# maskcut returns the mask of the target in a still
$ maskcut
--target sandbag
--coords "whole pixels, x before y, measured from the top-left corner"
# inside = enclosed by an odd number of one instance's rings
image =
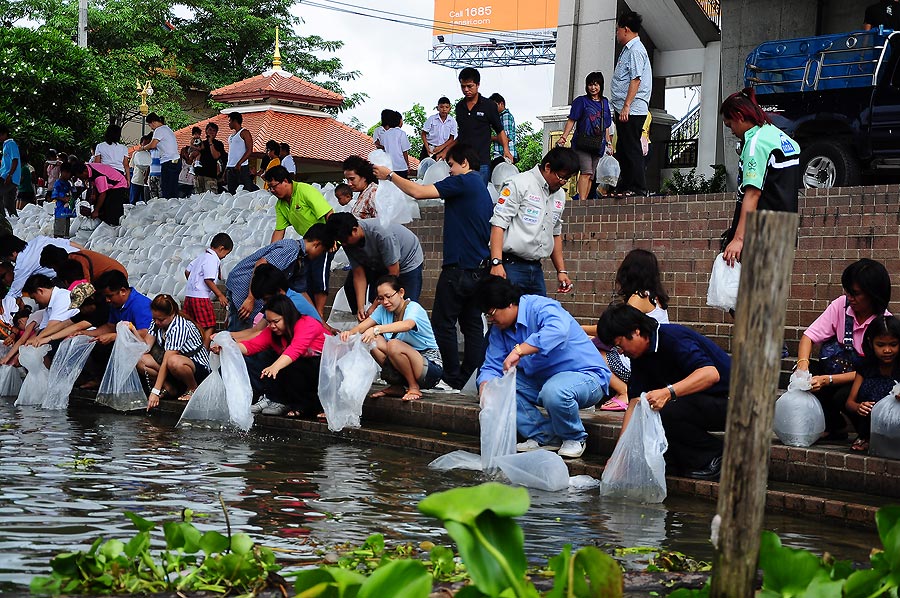
[[[321,359],[318,389],[318,395],[324,410],[329,430],[339,431],[346,427],[359,428],[363,402],[379,370],[378,364],[371,355],[371,345],[362,342],[362,336],[356,333],[346,343],[337,336],[326,336]]]
[[[821,404],[810,391],[812,375],[807,370],[796,370],[791,376],[787,391],[775,403],[774,432],[782,443],[789,446],[804,447],[809,447],[820,438],[825,429],[825,418]]]
[[[615,187],[618,183],[621,172],[620,166],[616,158],[609,154],[605,154],[599,159],[595,174],[595,181],[599,184],[606,185],[610,187]]]
[[[253,416],[250,410],[253,396],[253,392],[245,361],[236,342],[228,331],[223,331],[214,335],[211,341],[220,346],[220,364],[221,374],[226,390],[225,396],[227,403],[230,421],[238,428],[245,432],[249,430],[253,423]]]
[[[870,414],[871,420],[871,431],[869,455],[893,459],[900,459],[900,401],[896,397],[900,390],[900,382],[893,387],[891,392],[876,403]]]
[[[332,308],[327,321],[328,325],[337,330],[344,331],[352,329],[359,323],[356,314],[355,309],[350,308],[346,295],[345,289],[341,287],[336,294],[333,303]]]
[[[138,337],[133,325],[128,322],[122,321],[116,324],[117,337],[113,346],[112,353],[97,393],[96,402],[116,410],[125,411],[147,408],[147,396],[144,391],[136,368],[141,356],[150,350],[148,345]]]
[[[24,345],[19,348],[19,362],[28,372],[26,377],[21,386],[15,406],[41,406],[48,389],[50,371],[44,364],[44,359],[52,347],[48,344],[38,347]]]
[[[17,397],[22,386],[25,369],[7,365],[0,365],[0,397]]]
[[[417,171],[418,178],[422,178],[430,167],[434,165],[436,162],[432,157],[426,157],[420,161]]]
[[[493,461],[501,469],[503,473],[512,483],[532,488],[549,491],[556,491],[568,489],[570,478],[568,468],[563,459],[555,452],[544,450],[537,450],[529,452],[509,454],[495,457]]]
[[[717,307],[727,311],[735,309],[739,286],[741,267],[740,261],[731,268],[723,258],[723,253],[719,253],[714,261],[710,277],[707,298],[707,304],[712,307]]]
[[[79,335],[64,339],[60,344],[53,358],[49,374],[49,386],[47,394],[42,404],[43,409],[64,409],[68,407],[70,393],[78,377],[81,373],[91,353],[96,345],[93,338],[83,335]]]
[[[502,377],[489,380],[481,394],[481,409],[479,416],[482,469],[488,473],[494,473],[498,465],[493,462],[498,457],[516,453],[516,368],[510,368]]]
[[[648,503],[658,503],[664,500],[667,493],[665,477],[665,465],[664,454],[668,447],[660,415],[657,411],[652,410],[646,398],[646,394],[642,394],[633,412],[630,423],[621,436],[602,474],[600,491],[602,495],[633,500]]]

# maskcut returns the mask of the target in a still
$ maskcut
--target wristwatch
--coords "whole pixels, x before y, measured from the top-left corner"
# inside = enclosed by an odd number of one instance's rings
[[[388,181],[392,181],[393,174],[394,174],[393,172],[389,172],[386,177],[387,182]]]
[[[502,259],[500,258],[491,258],[490,263],[492,267],[498,266],[502,264]]]

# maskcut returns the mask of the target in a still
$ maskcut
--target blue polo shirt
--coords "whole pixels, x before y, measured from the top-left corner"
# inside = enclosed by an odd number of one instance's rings
[[[610,377],[610,371],[605,361],[576,321],[556,300],[536,295],[523,295],[519,300],[517,321],[504,331],[498,326],[492,326],[488,336],[488,347],[486,357],[477,380],[478,384],[503,375],[503,362],[517,344],[527,343],[538,348],[538,353],[521,357],[519,362],[517,376],[524,376],[536,385],[542,385],[552,376],[561,372],[593,373],[598,376],[606,393]]]
[[[730,356],[710,339],[691,329],[677,324],[657,324],[657,329],[651,333],[649,349],[642,357],[631,359],[631,378],[628,384],[629,397],[639,397],[642,392],[663,388],[682,380],[701,367],[712,366],[718,370],[720,378],[718,382],[702,393],[728,399],[729,392],[731,360]]]
[[[15,171],[12,173],[11,182],[17,186],[21,183],[22,161],[20,157],[19,149],[16,143],[13,139],[7,139],[2,146],[2,158],[0,158],[0,178],[4,178],[9,175],[12,169],[12,162],[15,158],[18,162]]]
[[[147,297],[138,292],[132,287],[130,287],[130,293],[124,305],[120,308],[110,306],[109,323],[116,324],[121,321],[131,322],[138,330],[145,329],[149,329],[152,319],[150,306],[152,301]]]
[[[292,289],[287,289],[286,295],[293,303],[298,311],[302,315],[309,316],[314,318],[322,323],[322,319],[320,315],[313,305],[309,302],[303,294],[297,292]]]
[[[477,170],[465,174],[448,177],[434,184],[441,198],[445,200],[443,266],[455,265],[463,269],[477,269],[490,254],[489,245],[491,227],[490,222],[493,212],[493,203],[483,180]]]

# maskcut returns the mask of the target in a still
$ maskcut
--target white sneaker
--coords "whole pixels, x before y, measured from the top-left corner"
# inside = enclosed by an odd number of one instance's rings
[[[250,406],[251,413],[260,413],[264,409],[270,406],[271,402],[266,395],[262,395],[259,400]]]
[[[433,390],[440,392],[451,394],[459,394],[461,390],[455,389],[442,380],[440,380],[435,386]]]
[[[557,451],[561,447],[549,445],[540,445],[535,439],[529,439],[521,443],[517,443],[516,448],[517,452],[528,452],[536,450],[542,450]]]
[[[577,458],[581,457],[585,450],[586,446],[586,441],[580,440],[564,440],[561,447],[558,452],[560,456],[568,458]]]

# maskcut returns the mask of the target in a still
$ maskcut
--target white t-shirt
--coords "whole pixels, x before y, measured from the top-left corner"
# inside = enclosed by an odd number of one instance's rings
[[[114,168],[120,172],[124,173],[124,167],[123,162],[128,153],[128,149],[123,143],[109,144],[105,142],[100,142],[95,149],[95,157],[100,155],[100,163],[108,165]]]
[[[292,155],[288,155],[281,159],[281,164],[288,172],[292,174],[296,174],[296,168],[294,160]]]
[[[438,146],[446,142],[451,135],[457,138],[458,134],[457,123],[453,116],[448,115],[446,120],[442,120],[439,114],[434,114],[427,119],[422,128],[426,135],[428,144],[432,146]]]
[[[7,294],[14,298],[21,297],[23,288],[28,278],[33,274],[44,274],[52,278],[56,276],[56,271],[40,266],[40,254],[47,245],[54,245],[65,249],[69,254],[80,250],[72,245],[68,239],[58,239],[40,235],[28,241],[24,250],[17,255],[14,268],[14,279]]]
[[[205,283],[206,280],[217,280],[219,276],[219,267],[220,261],[218,257],[211,248],[207,248],[205,252],[196,258],[188,265],[187,270],[189,273],[186,288],[186,296],[196,298],[213,298],[213,293]]]
[[[159,125],[153,132],[152,138],[158,140],[157,148],[159,152],[161,162],[163,163],[178,160],[180,156],[176,138],[171,128],[166,125]]]
[[[131,164],[133,171],[131,182],[138,185],[146,185],[149,173],[149,169],[151,162],[150,152],[145,150],[137,151],[132,155]]]
[[[70,292],[65,289],[54,287],[51,292],[51,296],[47,306],[44,310],[44,314],[39,327],[42,330],[47,327],[50,321],[64,321],[78,315],[79,309],[70,309],[71,299]]]
[[[408,152],[411,146],[408,136],[401,128],[393,128],[382,131],[379,137],[381,143],[385,151],[391,158],[393,171],[406,171],[409,167],[403,154],[404,150]]]

